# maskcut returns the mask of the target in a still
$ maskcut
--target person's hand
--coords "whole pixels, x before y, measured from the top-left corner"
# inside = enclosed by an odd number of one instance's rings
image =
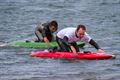
[[[97,52],[100,53],[104,53],[104,50],[100,49],[98,49]]]
[[[70,55],[75,56],[77,55],[76,49],[72,46],[70,46],[70,47],[72,51],[70,52],[74,52]]]
[[[45,43],[49,43],[49,39],[48,41],[47,37],[44,37],[44,41]]]

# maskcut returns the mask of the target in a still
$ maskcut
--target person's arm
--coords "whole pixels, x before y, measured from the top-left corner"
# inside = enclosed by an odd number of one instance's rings
[[[76,49],[75,50],[74,46],[70,45],[70,47],[73,53],[76,54],[77,54]]]
[[[96,42],[92,39],[89,41],[90,44],[96,48],[99,53],[104,53],[104,49],[103,51]]]
[[[46,30],[44,28],[42,31],[43,41],[46,43],[50,42],[49,41],[46,35]]]
[[[63,40],[64,44],[69,45],[68,38],[67,36],[64,36]]]
[[[76,54],[76,48],[75,50],[74,46],[71,45],[68,41],[68,37],[66,35],[63,39],[65,44],[68,44],[66,45],[70,46],[71,51]]]

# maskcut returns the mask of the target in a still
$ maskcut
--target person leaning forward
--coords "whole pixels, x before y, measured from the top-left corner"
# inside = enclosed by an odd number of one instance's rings
[[[58,25],[57,21],[53,20],[53,21],[40,24],[38,24],[38,25],[35,29],[35,34],[37,37],[37,39],[35,39],[35,42],[43,42],[47,43],[53,41],[51,40],[55,40],[54,39],[53,33],[57,31],[58,27]]]
[[[83,25],[78,25],[77,28],[69,27],[70,28],[65,28],[58,32],[56,38],[58,44],[60,49],[60,51],[68,52],[72,52],[76,54],[78,51],[79,53],[79,48],[76,43],[78,41],[83,41],[88,43],[95,47],[99,53],[104,53],[104,49],[103,51],[99,46],[86,32],[86,27]]]

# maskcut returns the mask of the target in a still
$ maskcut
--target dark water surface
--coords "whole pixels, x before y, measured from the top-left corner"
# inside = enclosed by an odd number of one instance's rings
[[[0,42],[10,42],[18,40],[21,40],[32,37],[35,37],[34,33],[34,29],[37,23],[46,21],[54,19],[58,21],[59,25],[59,30],[65,27],[74,27],[78,24],[82,24],[86,25],[88,33],[92,36],[105,51],[105,52],[110,54],[114,54],[118,57],[116,59],[104,60],[73,60],[69,61],[67,60],[43,59],[33,58],[27,55],[33,51],[37,51],[36,49],[5,47],[0,47],[0,80],[120,80],[120,0],[0,0]],[[94,50],[96,49],[92,48],[90,49],[96,51]]]

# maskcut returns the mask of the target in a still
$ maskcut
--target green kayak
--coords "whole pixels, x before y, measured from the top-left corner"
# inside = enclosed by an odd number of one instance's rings
[[[11,42],[11,46],[18,47],[22,47],[35,48],[50,48],[57,47],[58,46],[57,42],[53,41],[55,42],[51,42],[47,44],[43,42],[36,42],[28,41],[30,42],[22,41],[16,41],[12,43]],[[84,47],[85,43],[83,42],[77,42],[77,44],[80,48]]]

